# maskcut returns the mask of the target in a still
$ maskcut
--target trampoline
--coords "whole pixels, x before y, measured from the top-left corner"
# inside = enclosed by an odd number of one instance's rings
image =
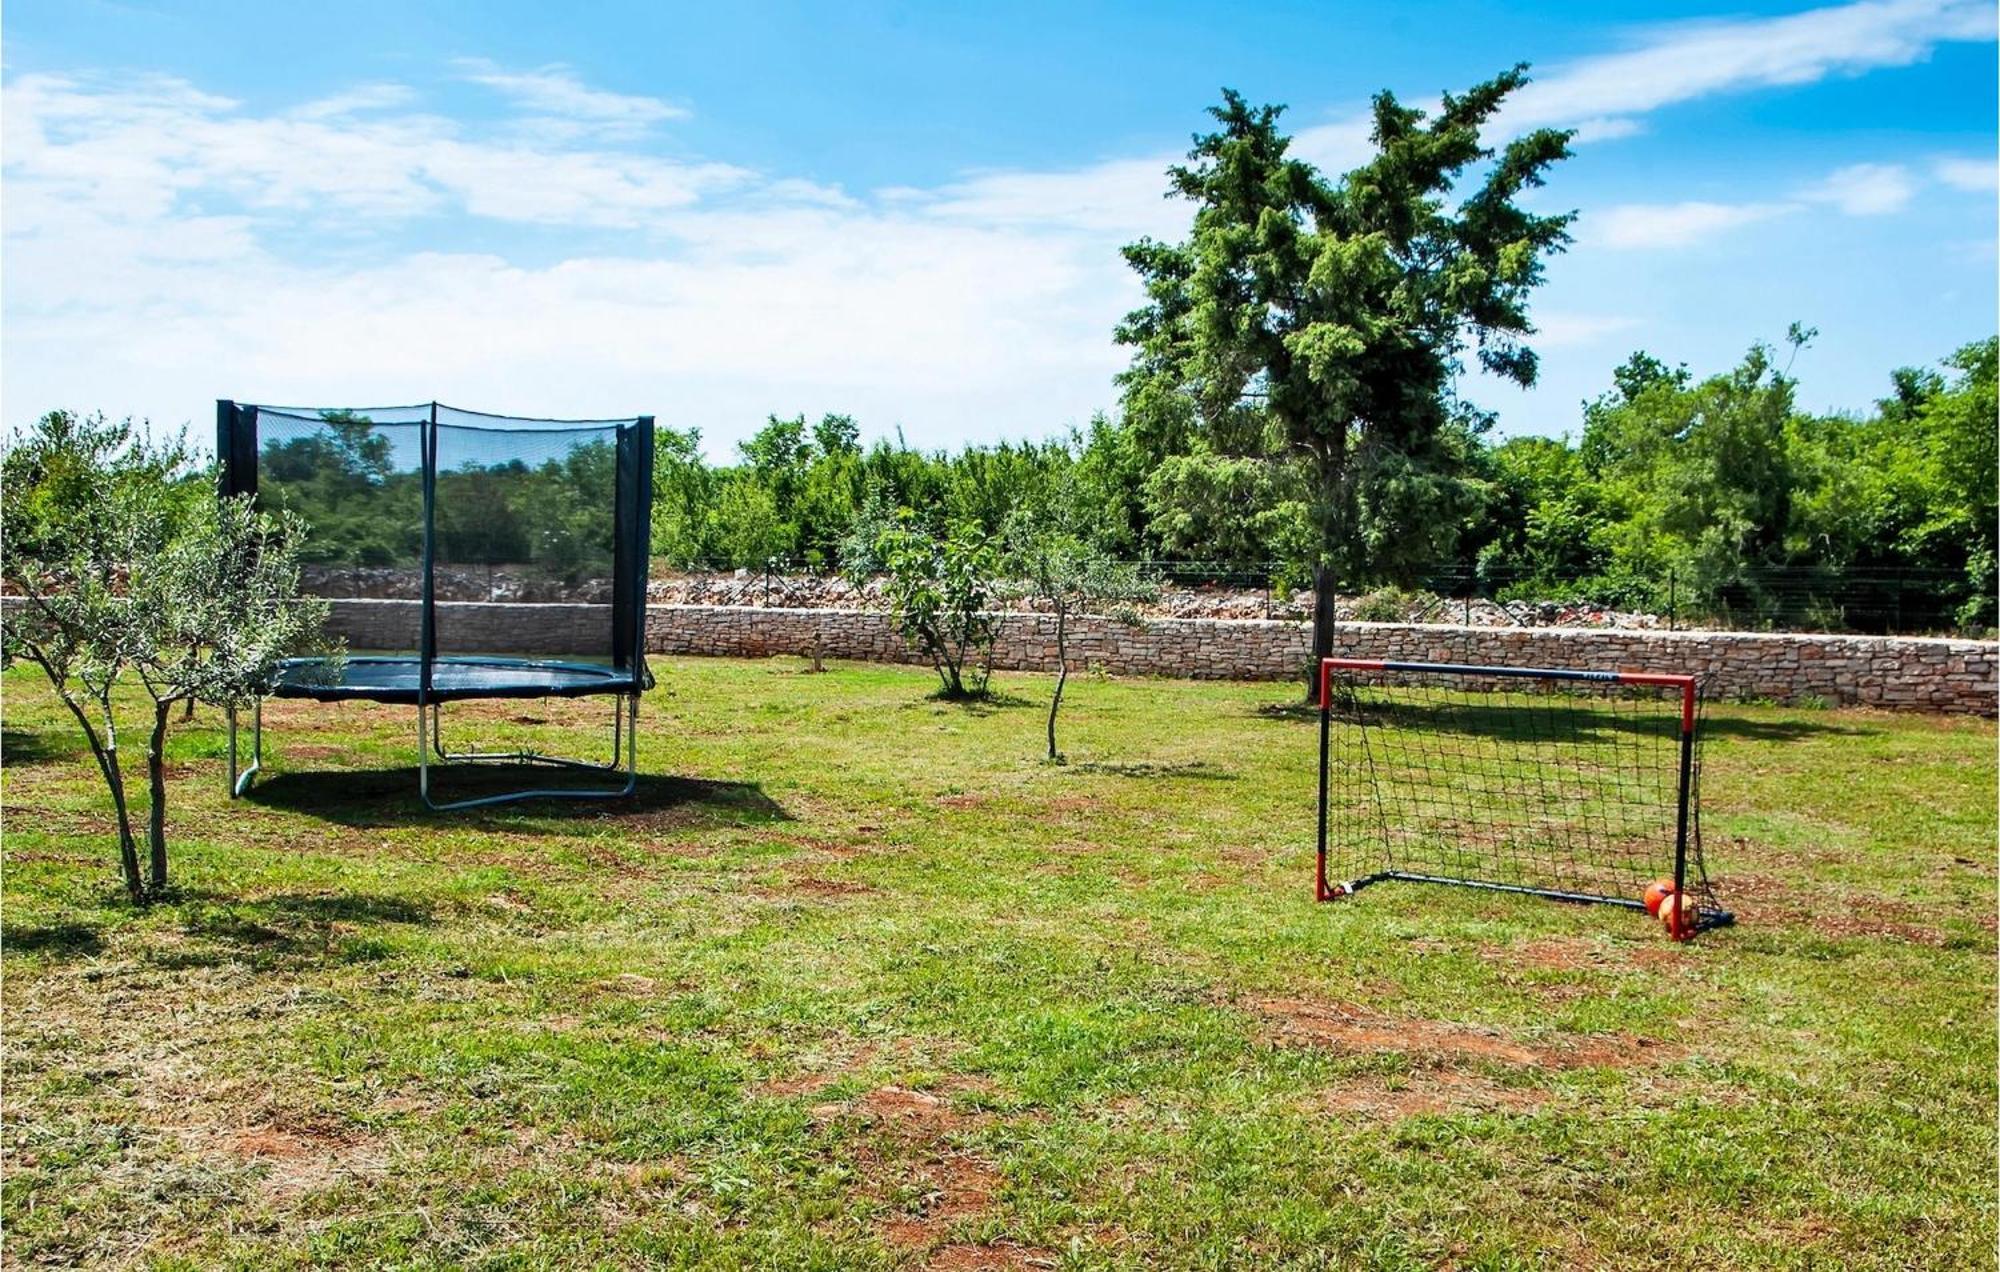
[[[362,700],[388,704],[416,705],[421,701],[440,703],[463,699],[565,697],[632,691],[628,679],[612,668],[588,664],[500,657],[474,658],[440,658],[432,664],[428,699],[423,683],[423,660],[412,656],[356,656],[332,663],[322,659],[293,659],[284,661],[268,695],[283,698],[304,698],[322,702]]]
[[[222,400],[216,412],[222,495],[253,495],[261,508],[296,512],[306,522],[307,589],[354,596],[356,583],[378,590],[386,650],[344,657],[288,659],[253,705],[251,764],[239,770],[237,715],[228,716],[231,797],[244,795],[263,766],[263,697],[370,702],[416,708],[419,794],[430,808],[448,810],[533,798],[607,798],[635,790],[637,700],[653,684],[643,656],[654,420],[543,420],[473,413],[437,404],[367,409],[275,407]],[[613,696],[610,759],[578,759],[526,751],[451,751],[443,742],[442,705],[480,699],[576,698]],[[541,782],[477,798],[438,799],[433,789],[432,757],[444,762],[536,766],[613,775],[610,785],[552,788]]]

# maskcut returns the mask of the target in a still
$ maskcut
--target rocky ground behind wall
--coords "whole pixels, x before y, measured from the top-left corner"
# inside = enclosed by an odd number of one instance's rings
[[[1387,590],[1340,599],[1340,621],[1445,622],[1477,627],[1537,627],[1653,629],[1667,626],[1660,616],[1567,602],[1456,600],[1428,594]],[[761,571],[665,572],[656,568],[648,584],[651,603],[785,609],[885,609],[883,580],[873,578],[858,584],[836,574],[767,574]],[[436,580],[438,599],[454,601],[607,602],[612,592],[609,577],[558,577],[521,566],[439,568]],[[1176,619],[1303,620],[1310,616],[1310,595],[1219,585],[1166,584],[1155,599],[1132,607],[1143,617]],[[307,566],[305,590],[321,596],[372,599],[419,599],[422,593],[421,571],[405,567]],[[1031,612],[1038,607],[1031,602],[1013,602],[1009,608]]]

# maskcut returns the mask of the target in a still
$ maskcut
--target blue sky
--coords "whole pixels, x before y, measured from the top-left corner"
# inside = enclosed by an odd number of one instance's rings
[[[1506,432],[1564,433],[1633,348],[1713,372],[1799,319],[1822,333],[1796,365],[1806,406],[1864,410],[1897,365],[1929,362],[1995,329],[1995,10],[1966,0],[1870,0],[1841,4],[1483,3],[935,6],[122,3],[13,0],[4,10],[4,258],[0,258],[0,410],[11,425],[57,405],[205,425],[213,398],[341,404],[437,399],[483,410],[584,416],[646,413],[702,432],[719,458],[771,412],[854,412],[869,435],[897,429],[924,446],[1050,434],[1115,406],[1113,323],[1138,297],[1116,247],[1142,234],[1178,235],[1188,212],[1161,199],[1163,177],[1223,84],[1288,107],[1300,154],[1337,172],[1365,153],[1361,110],[1378,87],[1421,102],[1527,59],[1536,76],[1503,125],[1580,127],[1577,157],[1556,171],[1540,205],[1582,214],[1537,303],[1544,382],[1532,391],[1469,381]]]

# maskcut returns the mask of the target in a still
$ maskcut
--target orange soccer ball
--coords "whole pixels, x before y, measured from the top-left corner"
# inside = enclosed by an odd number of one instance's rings
[[[1664,900],[1676,890],[1673,880],[1664,877],[1651,882],[1645,890],[1643,900],[1648,913],[1656,917],[1660,915]]]
[[[1676,941],[1686,940],[1694,935],[1699,919],[1697,904],[1678,894],[1669,893],[1658,910],[1658,915],[1668,935]]]

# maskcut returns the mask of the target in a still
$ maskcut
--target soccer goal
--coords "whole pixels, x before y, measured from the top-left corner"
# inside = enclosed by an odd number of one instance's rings
[[[1332,658],[1321,661],[1317,887],[1321,901],[1389,880],[1445,884],[1644,909],[1648,884],[1670,877],[1691,919],[1675,935],[1732,922],[1705,875],[1699,825],[1699,682],[1693,676]]]

